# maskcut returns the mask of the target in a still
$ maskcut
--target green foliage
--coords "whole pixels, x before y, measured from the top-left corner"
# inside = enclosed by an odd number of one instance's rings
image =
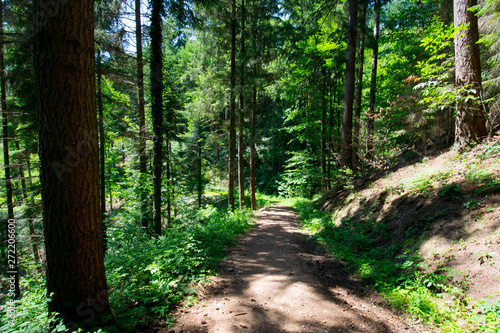
[[[224,256],[226,247],[232,243],[236,235],[245,232],[249,227],[249,211],[241,211],[226,213],[219,211],[211,206],[207,207],[187,214],[173,226],[167,230],[166,235],[158,238],[150,238],[148,234],[137,230],[137,226],[129,223],[110,227],[108,232],[109,248],[106,258],[107,277],[110,288],[111,302],[115,315],[119,318],[122,325],[130,327],[140,323],[147,323],[158,318],[165,318],[170,308],[193,293],[197,282],[203,281],[207,275]]]
[[[426,322],[434,324],[443,332],[462,332],[467,331],[498,332],[498,324],[500,320],[500,302],[495,303],[485,300],[476,303],[474,307],[480,311],[471,312],[466,306],[463,288],[467,288],[467,283],[458,286],[451,283],[453,273],[441,274],[445,271],[439,271],[432,273],[424,273],[420,268],[423,263],[418,253],[407,250],[404,254],[400,254],[404,248],[404,244],[391,242],[392,236],[383,221],[375,222],[368,218],[361,220],[344,219],[340,221],[334,221],[331,214],[315,210],[313,201],[302,199],[295,199],[294,204],[299,213],[302,226],[307,229],[314,239],[326,245],[335,257],[347,263],[350,270],[379,290],[390,304],[411,314]],[[421,223],[429,223],[429,221],[443,216],[447,212],[441,212]],[[382,238],[381,244],[391,244],[384,246],[376,246]],[[487,260],[486,254],[482,254],[482,259]]]
[[[441,190],[440,191],[440,196],[449,199],[458,199],[460,196],[460,188],[455,184],[448,184],[444,186],[443,186]]]
[[[288,159],[285,172],[282,174],[282,178],[278,186],[279,195],[283,197],[292,197],[299,196],[311,198],[320,181],[320,173],[314,157],[306,151],[291,152],[292,156]]]

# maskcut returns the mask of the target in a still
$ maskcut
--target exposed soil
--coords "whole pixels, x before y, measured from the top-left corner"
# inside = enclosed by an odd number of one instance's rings
[[[322,203],[324,209],[334,213],[333,223],[340,227],[343,220],[349,220],[355,223],[364,223],[369,220],[385,224],[393,242],[405,244],[402,250],[419,255],[422,261],[421,270],[444,275],[450,278],[448,282],[462,289],[469,308],[474,312],[473,305],[477,302],[488,298],[493,302],[500,301],[500,153],[498,149],[500,142],[500,136],[494,136],[482,144],[461,153],[452,150],[441,153],[434,152],[430,155],[421,154],[411,160],[405,160],[404,153],[400,157],[400,162],[375,175],[363,184],[356,184],[356,189],[350,192],[339,189],[326,195]],[[391,242],[384,239],[377,246],[390,246]]]
[[[420,325],[406,321],[384,303],[377,294],[348,274],[341,262],[329,256],[323,248],[298,229],[297,217],[290,207],[274,206],[258,212],[254,229],[240,240],[239,244],[231,250],[227,260],[220,265],[218,276],[210,278],[212,282],[201,290],[199,296],[201,301],[191,308],[179,308],[175,315],[177,322],[176,326],[160,331],[165,333],[210,332],[322,332],[420,332],[424,330]]]

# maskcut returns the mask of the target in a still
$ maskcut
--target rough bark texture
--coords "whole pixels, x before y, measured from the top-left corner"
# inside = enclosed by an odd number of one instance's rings
[[[59,1],[53,11],[54,2],[50,0],[34,2],[35,20],[35,67],[41,182],[41,191],[43,202],[43,217],[47,270],[47,291],[50,296],[49,313],[58,312],[70,329],[80,326],[88,327],[106,321],[111,315],[108,298],[108,290],[105,277],[101,227],[101,212],[99,198],[99,165],[94,58],[94,0]]]
[[[360,132],[361,104],[362,100],[363,78],[364,51],[365,39],[366,16],[368,0],[363,0],[359,25],[360,25],[358,59],[358,64],[356,76],[356,87],[354,103],[354,118],[353,141],[353,164],[354,170],[359,170],[360,166],[360,153],[359,148],[360,146],[359,141]]]
[[[138,99],[139,136],[139,167],[140,173],[147,173],[146,143],[145,116],[144,82],[143,65],[142,36],[141,15],[140,0],[135,0],[135,9],[136,31],[136,44],[137,52],[136,50],[137,64],[137,77]]]
[[[477,42],[479,37],[477,17],[469,9],[477,4],[477,0],[454,0],[454,26],[457,28],[469,26],[455,36],[455,51],[456,85],[459,88],[464,88],[470,92],[461,92],[461,97],[457,104],[456,128],[455,137],[455,145],[459,148],[474,142],[478,142],[487,135],[486,120],[486,116],[482,109],[481,94],[481,82],[480,51]],[[467,96],[472,96],[475,98],[467,98]]]
[[[375,110],[376,88],[377,76],[378,54],[379,24],[380,26],[380,11],[381,5],[380,0],[375,0],[375,4],[374,33],[374,40],[372,60],[371,74],[370,91],[370,96],[369,107],[367,117],[367,131],[366,154],[366,160],[373,160],[373,141],[375,125]]]
[[[351,169],[353,168],[352,155],[352,131],[353,109],[354,94],[355,72],[356,39],[357,31],[357,14],[358,0],[349,0],[349,22],[348,39],[346,61],[345,87],[344,90],[344,101],[342,127],[342,139],[341,160],[342,166]]]
[[[238,140],[238,160],[239,202],[240,208],[245,208],[244,173],[244,147],[243,134],[244,122],[243,124],[244,116],[244,100],[245,70],[244,72],[245,66],[245,4],[244,0],[242,0],[241,34],[240,47],[240,57],[241,55],[240,64],[240,82],[239,105],[239,118],[238,123],[239,127]]]
[[[228,208],[234,210],[234,186],[235,176],[236,142],[235,119],[235,110],[236,106],[235,101],[235,95],[236,75],[235,71],[236,55],[236,0],[231,0],[231,33],[230,78],[230,112],[229,116],[230,120],[229,131],[229,173],[228,196]]]
[[[163,102],[162,95],[163,91],[162,54],[162,20],[161,16],[163,0],[151,0],[152,9],[151,24],[151,30],[150,34],[151,38],[151,85],[152,107],[153,135],[153,148],[154,152],[153,165],[153,230],[157,235],[161,235],[162,220],[161,195],[163,151]]]
[[[141,0],[135,0],[136,42],[137,75],[138,103],[139,138],[139,170],[143,184],[146,179],[145,175],[147,172],[146,139],[145,110],[144,87],[143,59],[142,42],[141,7]],[[149,220],[146,213],[148,209],[147,205],[148,201],[146,192],[143,188],[141,192],[141,210],[143,214],[141,224],[144,228],[148,228]]]

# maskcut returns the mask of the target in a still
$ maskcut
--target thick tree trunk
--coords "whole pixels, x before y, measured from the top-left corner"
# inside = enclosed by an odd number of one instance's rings
[[[470,92],[461,92],[461,97],[457,102],[457,109],[455,139],[455,144],[458,149],[474,142],[478,142],[487,135],[486,116],[482,108],[481,93],[481,81],[480,50],[477,42],[479,37],[478,28],[478,20],[474,13],[470,9],[477,5],[477,0],[454,0],[454,25],[456,29],[467,27],[462,31],[455,35],[455,51],[456,85],[458,89],[462,88]],[[475,98],[466,98],[471,95]]]
[[[344,100],[342,127],[342,140],[341,161],[343,167],[351,169],[353,168],[352,154],[352,127],[354,94],[355,72],[356,48],[357,22],[357,14],[358,0],[349,0],[349,22],[348,39],[346,59],[346,72],[345,77]]]
[[[141,175],[141,186],[145,183],[146,179],[147,167],[146,144],[145,106],[144,89],[143,57],[142,44],[141,5],[141,0],[135,0],[135,10],[136,32],[137,81],[138,97],[138,109],[139,131],[139,171]],[[147,204],[148,204],[147,194],[145,189],[141,187],[141,224],[144,228],[148,228],[149,218],[145,215],[148,210]]]
[[[60,2],[57,11],[46,11],[52,4],[51,0],[36,0],[34,4],[35,20],[35,69],[41,177],[41,190],[43,202],[43,216],[47,269],[47,291],[50,296],[49,312],[59,314],[70,329],[100,325],[109,320],[110,311],[104,265],[99,187],[99,160],[94,59],[94,0],[82,0]]]
[[[240,83],[239,106],[239,116],[238,123],[239,127],[238,140],[238,159],[239,203],[240,209],[245,207],[244,174],[244,143],[243,139],[244,117],[244,98],[245,70],[244,72],[245,66],[245,4],[244,0],[242,0],[241,28],[240,53],[241,58],[240,61]]]
[[[231,0],[231,44],[230,67],[230,112],[229,119],[230,117],[229,138],[229,173],[228,196],[228,205],[229,209],[234,210],[234,190],[235,172],[236,146],[235,115],[235,96],[236,74],[235,72],[236,66],[236,0]]]
[[[367,8],[368,0],[363,0],[360,21],[359,23],[360,27],[359,41],[358,60],[358,64],[356,78],[356,86],[354,106],[354,119],[353,142],[353,166],[356,171],[360,169],[360,146],[359,141],[360,132],[361,104],[362,100],[363,78],[364,50],[365,37],[366,17]]]
[[[163,140],[163,101],[162,97],[163,91],[163,75],[162,70],[163,66],[162,43],[162,22],[161,13],[163,4],[163,0],[151,0],[152,9],[151,24],[151,64],[151,85],[152,107],[153,135],[153,148],[154,152],[153,165],[153,230],[156,235],[161,235],[162,221],[161,193],[162,187]]]
[[[380,14],[381,5],[380,0],[375,0],[375,4],[374,35],[374,40],[372,60],[371,74],[370,91],[370,96],[369,107],[367,117],[367,131],[366,154],[366,159],[371,161],[373,158],[373,145],[375,125],[375,110],[376,88],[377,77],[378,55],[378,40],[379,36]]]
[[[256,189],[255,176],[256,162],[255,141],[256,123],[257,101],[257,88],[254,84],[253,90],[252,105],[251,113],[250,144],[250,180],[249,184],[250,188],[250,194],[251,210],[257,210],[256,197]]]

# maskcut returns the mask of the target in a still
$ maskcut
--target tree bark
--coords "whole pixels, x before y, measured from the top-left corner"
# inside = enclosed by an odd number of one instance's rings
[[[256,123],[257,101],[257,88],[255,83],[253,89],[252,108],[251,112],[250,137],[250,180],[249,178],[251,210],[257,210],[256,197],[256,189],[255,176],[256,162],[255,141]]]
[[[99,134],[100,166],[100,196],[102,219],[102,233],[104,250],[105,252],[107,247],[106,228],[105,220],[106,212],[106,198],[105,187],[106,183],[105,166],[105,147],[104,124],[103,106],[102,93],[102,69],[101,52],[99,49],[97,57],[97,101],[99,120]]]
[[[142,187],[145,183],[146,179],[147,167],[146,144],[145,106],[144,89],[143,57],[142,42],[141,7],[141,0],[135,0],[136,42],[137,76],[138,102],[139,137],[139,170],[141,178],[141,224],[144,228],[148,228],[149,220],[145,214],[148,210],[147,205],[148,202],[146,190]]]
[[[50,0],[34,0],[35,46],[35,69],[42,201],[47,270],[47,292],[50,296],[49,313],[58,313],[69,329],[107,324],[111,316],[104,265],[99,187],[99,162],[94,57],[94,0],[78,0],[59,2],[57,11],[47,11],[54,3]]]
[[[321,182],[322,190],[326,191],[328,187],[327,183],[326,164],[326,139],[327,105],[326,100],[327,96],[326,81],[326,71],[325,67],[322,67],[321,72],[321,82],[320,80],[322,94],[321,99],[321,127],[320,150],[320,154]]]
[[[373,158],[373,145],[375,125],[375,112],[376,90],[377,75],[378,57],[378,43],[379,35],[380,17],[380,13],[381,5],[380,0],[375,0],[375,5],[374,12],[375,10],[374,25],[374,40],[372,60],[371,74],[370,89],[370,96],[369,107],[367,117],[367,131],[366,154],[366,159],[371,161]]]
[[[245,207],[244,175],[244,144],[243,137],[244,105],[245,65],[245,4],[244,0],[242,0],[241,28],[240,53],[240,83],[239,106],[239,116],[238,123],[239,127],[238,140],[238,161],[239,201],[240,209]]]
[[[163,66],[162,43],[162,20],[161,16],[163,0],[151,0],[152,9],[151,24],[151,83],[152,109],[153,131],[153,148],[154,152],[153,165],[153,230],[156,235],[161,235],[162,221],[161,194],[162,180],[163,146],[163,100],[162,96],[163,92],[163,75],[162,70]]]
[[[236,148],[235,113],[235,93],[236,75],[235,71],[236,53],[236,0],[231,0],[231,43],[230,66],[230,112],[229,119],[230,117],[229,138],[229,173],[228,196],[228,205],[229,209],[234,210],[234,192],[235,170],[235,162],[236,156],[235,152]]]
[[[357,23],[357,14],[358,0],[349,0],[349,19],[348,38],[346,60],[345,89],[344,87],[344,101],[342,127],[342,138],[341,161],[343,167],[351,169],[353,168],[352,154],[352,129],[354,93],[356,49]]]
[[[359,25],[360,25],[359,43],[358,58],[358,64],[356,78],[356,86],[354,106],[354,119],[353,142],[353,167],[355,171],[360,170],[360,153],[359,148],[360,146],[359,141],[360,132],[361,104],[362,100],[363,78],[364,50],[365,36],[366,20],[366,16],[368,0],[363,0]]]
[[[477,5],[477,0],[454,0],[454,23],[455,29],[462,29],[459,33],[455,34],[455,51],[456,85],[459,89],[468,90],[460,92],[460,97],[456,104],[457,109],[455,139],[455,147],[460,148],[475,142],[479,142],[487,135],[486,116],[482,109],[481,92],[481,81],[480,50],[477,42],[479,37],[477,17],[469,9]]]

